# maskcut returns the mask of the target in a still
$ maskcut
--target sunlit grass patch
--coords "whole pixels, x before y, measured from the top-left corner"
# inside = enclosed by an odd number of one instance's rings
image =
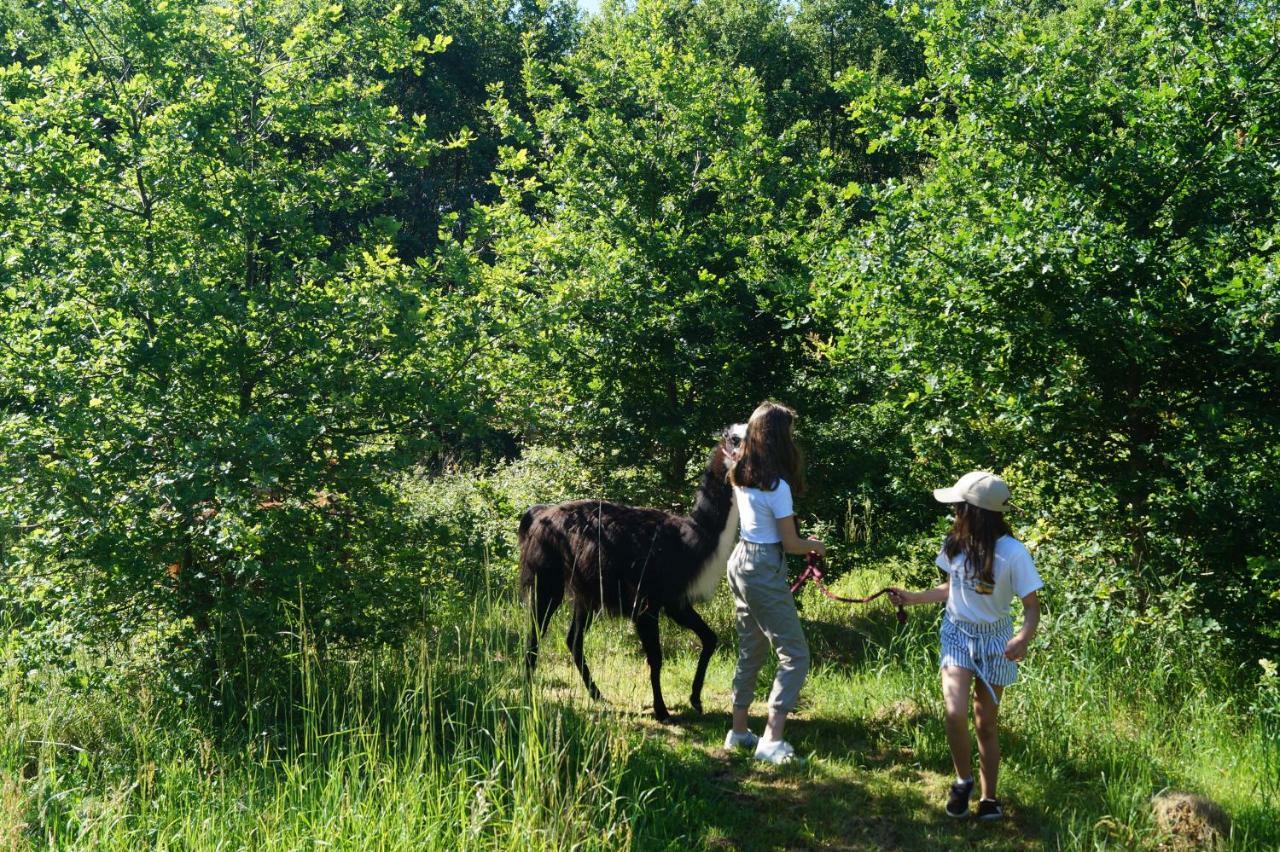
[[[587,636],[586,654],[606,700],[592,703],[564,648],[565,612],[552,624],[535,678],[527,684],[521,663],[525,613],[512,597],[485,597],[457,624],[402,649],[346,656],[318,653],[299,630],[294,665],[264,700],[232,725],[164,702],[145,689],[129,694],[72,691],[52,675],[39,686],[11,686],[0,756],[0,839],[19,845],[94,848],[289,849],[303,847],[462,849],[745,849],[1160,848],[1167,840],[1152,815],[1152,798],[1168,788],[1198,793],[1220,804],[1231,818],[1230,847],[1272,849],[1280,840],[1265,732],[1242,715],[1236,702],[1207,688],[1156,692],[1150,673],[1127,677],[1142,657],[1124,657],[1104,643],[1071,643],[1048,631],[1003,703],[1001,793],[1009,818],[997,825],[947,819],[941,809],[951,777],[936,667],[936,613],[918,610],[899,628],[889,607],[850,608],[806,590],[800,604],[816,662],[787,734],[802,759],[792,766],[772,767],[723,748],[736,650],[727,591],[703,609],[724,640],[708,669],[702,716],[687,706],[698,644],[691,634],[664,623],[664,690],[677,721],[664,725],[652,720],[646,662],[629,623],[601,619]],[[859,594],[887,582],[889,570],[838,579],[838,592]],[[751,721],[759,732],[770,671],[765,670]]]

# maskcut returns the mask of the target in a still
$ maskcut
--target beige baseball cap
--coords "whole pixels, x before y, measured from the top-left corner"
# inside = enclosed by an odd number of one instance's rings
[[[961,477],[952,487],[935,489],[932,494],[938,502],[950,504],[964,502],[992,511],[1001,513],[1018,508],[1009,502],[1010,490],[1007,484],[998,476],[992,473],[980,471],[973,471]]]

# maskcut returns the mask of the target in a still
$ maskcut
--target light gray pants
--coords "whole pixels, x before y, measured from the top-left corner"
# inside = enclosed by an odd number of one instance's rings
[[[729,560],[728,581],[736,603],[736,624],[740,648],[733,684],[733,703],[735,707],[747,707],[752,703],[759,672],[774,650],[779,662],[769,702],[770,711],[790,711],[795,708],[800,690],[809,669],[809,650],[786,577],[785,558],[780,544],[761,544],[739,541]]]

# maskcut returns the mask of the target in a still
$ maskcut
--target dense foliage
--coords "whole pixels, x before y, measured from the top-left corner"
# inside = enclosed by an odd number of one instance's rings
[[[6,621],[53,642],[118,641],[167,635],[209,675],[236,671],[247,650],[269,648],[303,609],[321,642],[386,642],[419,625],[449,577],[471,571],[445,555],[483,542],[448,529],[448,516],[412,517],[406,504],[438,505],[403,479],[552,446],[581,473],[558,481],[617,483],[617,469],[648,471],[653,500],[678,504],[711,432],[773,395],[799,408],[812,459],[811,519],[848,546],[900,546],[916,557],[937,530],[925,489],[972,466],[1005,472],[1028,509],[1017,524],[1052,576],[1050,602],[1104,631],[1207,638],[1247,661],[1279,651],[1280,571],[1280,217],[1280,6],[1273,0],[874,3],[867,0],[638,0],[580,20],[569,4],[497,0],[169,2],[4,0],[0,12],[0,464],[0,601]]]
[[[6,598],[27,621],[60,612],[84,639],[126,636],[164,616],[190,628],[208,667],[234,667],[234,654],[283,627],[287,608],[302,603],[335,637],[391,635],[413,622],[418,578],[396,532],[389,475],[419,456],[470,405],[464,363],[485,332],[457,311],[452,292],[436,285],[430,263],[407,264],[395,251],[396,219],[367,215],[393,192],[396,163],[424,164],[451,141],[436,134],[428,115],[404,113],[386,94],[389,75],[420,72],[449,39],[414,34],[400,11],[288,2],[221,6],[181,1],[162,7],[128,3],[49,10],[42,30],[7,34],[22,59],[3,71],[4,260],[0,439],[3,443]]]
[[[929,74],[908,86],[882,86],[855,73],[847,80],[860,133],[870,146],[923,154],[930,164],[920,178],[876,187],[873,218],[833,239],[818,276],[835,331],[827,351],[835,375],[864,380],[872,407],[889,408],[909,439],[911,464],[901,475],[916,490],[971,465],[1003,467],[1051,524],[1068,584],[1139,617],[1198,586],[1192,609],[1231,628],[1228,643],[1255,628],[1274,646],[1280,577],[1276,570],[1280,416],[1280,328],[1276,318],[1277,156],[1276,18],[1259,4],[1079,3],[1045,14],[1018,4],[947,3],[921,24]]]
[[[786,387],[786,367],[798,349],[796,325],[786,321],[788,307],[807,286],[790,255],[790,235],[795,231],[794,197],[806,187],[805,168],[781,152],[779,142],[763,132],[764,100],[750,71],[720,61],[696,32],[672,37],[669,8],[643,3],[635,12],[602,17],[591,39],[555,75],[573,82],[572,93],[539,64],[529,68],[530,121],[515,115],[501,96],[494,104],[498,119],[511,136],[495,178],[503,193],[501,201],[477,211],[476,226],[483,240],[474,251],[491,253],[495,261],[482,272],[484,286],[513,298],[507,307],[527,323],[497,370],[509,398],[542,422],[555,440],[629,461],[656,459],[672,487],[684,483],[691,454],[715,428],[741,416],[742,400]]]

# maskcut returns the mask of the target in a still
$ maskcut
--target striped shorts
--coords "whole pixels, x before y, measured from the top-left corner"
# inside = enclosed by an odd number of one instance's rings
[[[1013,634],[1011,619],[1007,617],[996,622],[988,624],[955,621],[944,611],[941,629],[941,650],[940,667],[959,667],[973,672],[982,680],[991,685],[1004,687],[1012,684],[1017,679],[1018,665],[1004,656],[1005,646]]]

